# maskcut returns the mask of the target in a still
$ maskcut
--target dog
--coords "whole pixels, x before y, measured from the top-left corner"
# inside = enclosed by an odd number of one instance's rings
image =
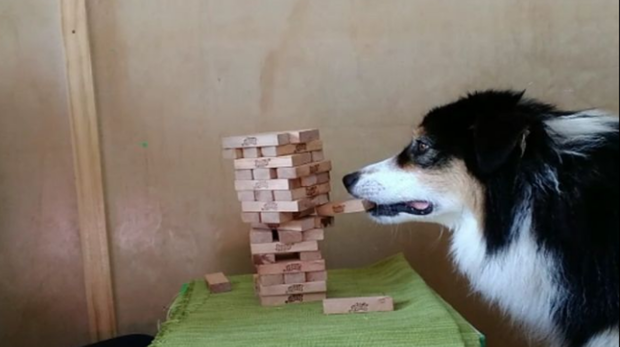
[[[492,90],[470,94],[453,103],[432,110],[414,132],[412,142],[399,155],[343,177],[344,183],[351,196],[375,203],[376,207],[368,213],[378,223],[428,222],[441,224],[452,230],[451,253],[458,269],[468,277],[474,290],[501,309],[528,332],[530,338],[548,342],[550,346],[573,347],[610,347],[619,345],[619,297],[620,255],[619,127],[618,118],[600,111],[565,112],[552,105],[524,97],[525,93]]]

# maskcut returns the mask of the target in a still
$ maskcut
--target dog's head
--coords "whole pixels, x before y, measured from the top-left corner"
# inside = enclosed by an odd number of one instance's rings
[[[412,142],[398,155],[385,161],[367,167],[344,178],[344,185],[353,196],[373,202],[378,206],[369,213],[379,223],[398,223],[412,221],[424,221],[440,223],[451,227],[464,212],[468,212],[479,218],[484,218],[485,183],[510,167],[510,162],[518,160],[524,153],[532,122],[528,115],[532,114],[532,107],[548,107],[541,104],[533,104],[523,98],[523,93],[491,91],[473,94],[454,103],[436,109],[427,114],[420,126],[414,130]]]

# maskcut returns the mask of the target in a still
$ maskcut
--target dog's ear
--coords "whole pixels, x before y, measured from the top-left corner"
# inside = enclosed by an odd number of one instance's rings
[[[522,155],[522,147],[529,131],[529,123],[527,118],[518,111],[518,103],[522,100],[524,93],[519,94],[513,94],[511,98],[504,99],[502,104],[489,109],[477,116],[474,128],[474,141],[479,172],[485,175],[493,174],[503,167],[510,158],[513,155],[518,151]]]

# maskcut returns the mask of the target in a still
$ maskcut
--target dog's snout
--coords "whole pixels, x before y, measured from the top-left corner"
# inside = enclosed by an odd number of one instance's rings
[[[356,172],[345,176],[343,179],[344,186],[350,191],[359,181],[361,177],[361,173],[360,172]]]

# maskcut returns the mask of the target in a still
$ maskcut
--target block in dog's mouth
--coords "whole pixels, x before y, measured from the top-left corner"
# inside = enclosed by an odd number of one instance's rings
[[[396,204],[386,205],[377,204],[375,208],[368,212],[375,217],[394,217],[402,213],[410,214],[417,216],[427,216],[433,213],[435,209],[434,204],[428,201],[420,200],[416,200],[418,201],[413,201],[401,203]]]

